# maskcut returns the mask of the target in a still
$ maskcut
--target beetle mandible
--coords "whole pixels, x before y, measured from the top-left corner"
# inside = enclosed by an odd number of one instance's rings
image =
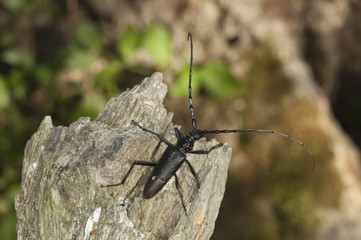
[[[174,175],[175,180],[175,184],[181,199],[181,203],[186,214],[188,213],[179,186],[179,181],[176,173],[183,164],[186,163],[197,183],[198,189],[200,188],[200,185],[197,174],[191,164],[186,158],[186,154],[208,154],[213,150],[223,146],[223,143],[218,144],[207,150],[192,150],[195,142],[207,134],[234,133],[244,133],[248,132],[257,133],[266,133],[279,135],[291,139],[304,147],[310,155],[313,164],[312,171],[313,172],[315,164],[313,155],[306,145],[300,141],[288,135],[270,130],[249,129],[237,130],[198,130],[196,124],[192,99],[192,89],[191,85],[192,79],[193,51],[192,33],[188,33],[188,37],[187,40],[190,40],[191,54],[190,59],[189,82],[188,91],[189,95],[188,99],[191,119],[193,129],[184,137],[178,129],[179,128],[173,128],[177,139],[176,145],[171,143],[159,134],[145,128],[133,120],[132,123],[134,124],[144,131],[157,136],[161,142],[165,143],[168,146],[158,162],[134,161],[121,182],[116,184],[103,185],[106,187],[118,186],[124,183],[135,165],[154,167],[145,185],[142,198],[149,199],[156,195]]]

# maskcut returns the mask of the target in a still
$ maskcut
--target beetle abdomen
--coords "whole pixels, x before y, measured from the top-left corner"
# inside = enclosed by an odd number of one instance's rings
[[[150,177],[146,184],[144,188],[143,194],[143,198],[148,199],[149,199],[156,195],[163,187],[167,182],[155,176],[151,176],[153,177]]]

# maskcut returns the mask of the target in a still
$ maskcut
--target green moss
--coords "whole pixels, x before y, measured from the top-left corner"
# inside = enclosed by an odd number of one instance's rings
[[[317,230],[318,220],[315,212],[318,207],[337,207],[341,188],[340,180],[330,164],[332,157],[329,137],[321,132],[319,124],[314,117],[318,115],[313,101],[299,101],[289,98],[292,86],[282,70],[281,63],[266,44],[245,55],[251,63],[248,73],[245,95],[248,106],[243,113],[244,128],[269,129],[285,133],[300,140],[306,144],[315,156],[316,168],[312,175],[312,161],[307,151],[300,144],[280,136],[267,134],[240,134],[241,147],[246,153],[253,165],[252,179],[236,179],[238,188],[243,185],[242,189],[237,191],[240,197],[239,202],[243,205],[239,214],[241,215],[239,223],[244,226],[237,237],[253,239],[311,239]],[[257,203],[258,199],[263,199],[266,209],[262,209]]]
[[[252,49],[244,54],[244,58],[251,63],[246,76],[248,89],[245,92],[247,97],[252,97],[256,96],[261,98],[266,101],[270,101],[273,103],[277,103],[281,100],[283,95],[289,92],[291,88],[291,86],[289,82],[281,70],[281,63],[274,53],[270,46],[268,44],[260,45],[257,49]],[[263,95],[259,95],[260,92]]]
[[[303,239],[308,238],[313,235],[317,227],[317,219],[315,212],[317,207],[337,207],[341,188],[340,180],[330,164],[332,154],[329,148],[329,138],[318,131],[319,127],[313,122],[306,118],[301,118],[300,113],[305,106],[311,113],[313,107],[302,104],[287,113],[285,119],[277,124],[271,124],[270,129],[282,129],[282,132],[295,136],[305,142],[315,156],[316,169],[311,175],[312,165],[312,161],[306,150],[300,145],[287,139],[282,139],[278,136],[267,136],[261,135],[242,137],[242,147],[256,164],[256,168],[252,182],[254,189],[250,190],[256,195],[261,194],[271,202],[273,211],[274,217],[268,224],[274,225],[277,221],[277,231],[279,234],[279,239]],[[258,216],[264,221],[270,220],[262,216]],[[292,121],[292,118],[297,118],[299,121]],[[299,126],[295,128],[295,122],[298,122]]]

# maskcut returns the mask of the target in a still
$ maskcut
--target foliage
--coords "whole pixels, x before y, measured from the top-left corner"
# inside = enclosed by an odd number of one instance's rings
[[[192,75],[192,91],[194,95],[203,87],[206,91],[208,93],[215,98],[220,99],[224,99],[230,97],[241,89],[240,83],[235,79],[231,73],[229,68],[226,64],[218,62],[212,62],[204,64],[204,65],[194,69],[195,74]],[[183,97],[189,96],[188,95],[189,64],[186,64],[177,75],[176,82],[170,89],[170,94],[174,96]]]
[[[171,58],[172,54],[172,42],[170,34],[163,26],[151,24],[146,28],[144,32],[138,30],[131,26],[125,29],[119,36],[116,42],[116,48],[117,52],[125,61],[129,61],[135,51],[139,48],[144,48],[150,55],[154,60],[157,66],[161,67],[165,67],[169,62]]]
[[[135,74],[140,81],[155,70],[161,70],[168,67],[173,56],[173,51],[171,35],[165,27],[155,24],[151,24],[144,29],[140,29],[130,26],[121,31],[112,46],[106,45],[101,31],[97,22],[89,19],[78,19],[72,23],[67,23],[66,31],[59,21],[67,16],[62,3],[55,4],[49,0],[36,0],[31,2],[22,0],[5,0],[2,5],[10,14],[6,16],[8,21],[16,24],[18,19],[22,18],[32,22],[31,15],[42,15],[54,24],[48,29],[40,29],[46,33],[40,38],[35,38],[34,48],[24,45],[16,31],[10,26],[1,26],[0,35],[0,157],[0,228],[3,239],[15,239],[15,226],[16,216],[13,203],[15,195],[20,191],[21,165],[24,149],[26,142],[36,130],[45,115],[50,115],[55,125],[67,125],[76,120],[81,116],[96,117],[109,99],[116,96],[123,90],[122,85],[131,87],[131,83],[122,83],[122,78],[128,78],[129,74]],[[195,93],[202,88],[209,94],[218,98],[225,98],[236,92],[239,86],[226,65],[221,63],[208,63],[199,67],[193,87]],[[189,63],[177,73],[177,80],[170,92],[173,96],[187,96],[183,92],[187,87]],[[154,62],[151,66],[138,65],[133,62],[138,50],[145,50]],[[40,32],[34,21],[30,30],[34,36]],[[30,37],[25,34],[22,38]]]
[[[162,27],[153,25],[150,25],[147,29],[142,40],[142,44],[148,52],[152,55],[159,66],[165,66],[169,61],[171,57],[172,52],[171,39],[170,35],[166,29]]]
[[[122,34],[120,34],[116,42],[116,48],[117,52],[124,60],[128,60],[132,55],[135,51],[138,46],[139,46],[139,42],[141,38],[139,31],[134,28],[135,27],[130,26],[124,30]]]

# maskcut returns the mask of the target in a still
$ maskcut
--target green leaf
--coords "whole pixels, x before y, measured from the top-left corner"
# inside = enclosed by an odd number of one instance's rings
[[[16,66],[24,68],[28,70],[32,68],[35,64],[35,60],[33,54],[23,49],[19,48],[12,48],[4,51],[1,55],[1,59],[6,63],[13,66]]]
[[[19,13],[25,12],[25,11],[29,6],[28,1],[24,0],[4,0],[3,3],[6,8],[11,12],[16,14]]]
[[[89,68],[92,63],[96,60],[98,56],[91,52],[77,49],[73,49],[69,54],[67,60],[67,65],[70,67],[74,68],[85,69]]]
[[[7,48],[11,46],[15,43],[15,39],[13,35],[11,35],[13,34],[7,31],[1,31],[0,34],[0,46],[5,47],[3,48]]]
[[[75,28],[75,38],[78,43],[82,46],[86,48],[92,48],[99,47],[101,44],[101,35],[99,30],[95,24],[93,22],[89,21],[80,21]]]
[[[7,108],[10,104],[10,95],[7,88],[4,80],[2,76],[0,76],[0,110],[3,110]]]
[[[189,65],[185,65],[177,75],[176,78],[176,83],[171,86],[169,91],[170,95],[174,96],[175,97],[187,97],[188,95],[189,74]],[[196,94],[200,90],[201,84],[201,78],[200,80],[198,76],[199,75],[195,74],[192,77],[192,94]]]
[[[116,41],[115,45],[117,53],[124,59],[126,60],[130,58],[135,51],[139,44],[140,35],[138,31],[134,28],[130,26],[122,33],[121,33]]]
[[[151,75],[153,72],[154,74],[154,69],[151,68],[144,65],[134,65],[132,66],[128,66],[126,70],[136,74],[138,75],[142,75],[144,77]]]
[[[26,96],[27,83],[26,85],[27,74],[24,71],[18,68],[14,68],[9,71],[6,81],[7,79],[7,84],[9,88],[11,91],[11,95],[16,99],[24,99]]]
[[[16,195],[21,192],[21,186],[18,184],[11,184],[11,185],[7,187],[7,192],[6,190],[5,196],[6,200],[11,203],[13,202],[13,199],[15,199]]]
[[[219,99],[228,97],[236,93],[240,89],[240,85],[233,76],[229,70],[228,66],[222,63],[210,63],[198,68],[193,68],[192,83],[192,93],[196,94],[202,86],[208,93],[214,97]],[[181,97],[188,97],[189,71],[189,65],[185,65],[177,75],[175,84],[171,87],[169,91],[172,96]]]
[[[172,53],[172,42],[171,37],[168,31],[168,30],[161,26],[157,25],[150,25],[145,32],[142,44],[144,47],[154,59],[158,65],[163,66],[164,66],[169,63]]]
[[[40,64],[38,65],[37,65],[34,72],[34,76],[35,80],[39,83],[39,85],[47,89],[51,87],[55,77],[55,70],[49,66],[44,64]]]
[[[59,15],[60,10],[62,9],[61,4],[56,4],[51,0],[30,0],[32,1],[24,0],[2,0],[2,2],[1,6],[5,8],[11,13],[20,16],[20,15],[24,15],[28,13],[39,14],[44,15],[49,14],[50,16],[54,16]]]
[[[82,116],[88,116],[94,119],[101,111],[105,106],[107,102],[107,101],[106,97],[99,93],[95,91],[91,91],[86,94],[81,101],[74,110],[73,115],[73,119],[76,119]]]
[[[227,65],[223,63],[213,62],[215,63],[209,63],[205,65],[196,73],[199,77],[207,92],[213,96],[213,97],[221,99],[222,98],[226,98],[236,93],[240,89],[240,85],[233,76],[230,71]]]
[[[5,213],[0,221],[0,227],[1,235],[2,239],[16,239],[17,234],[16,231],[16,223],[17,221],[15,209]]]
[[[119,92],[116,82],[118,74],[122,69],[122,65],[120,61],[112,61],[114,62],[109,62],[109,64],[95,76],[94,85],[96,87],[104,87],[109,93],[109,95],[112,95],[118,92]]]

